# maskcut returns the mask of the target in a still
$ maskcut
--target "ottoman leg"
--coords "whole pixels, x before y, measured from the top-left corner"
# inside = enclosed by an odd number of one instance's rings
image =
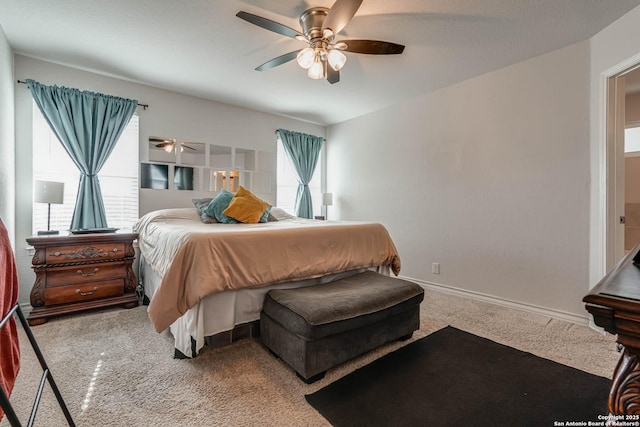
[[[400,338],[397,339],[400,341],[404,341],[408,340],[412,338],[413,332],[412,332],[408,334],[400,337]]]
[[[325,375],[327,371],[314,375],[309,378],[308,379],[303,377],[303,376],[296,372],[296,374],[301,380],[307,384],[310,384],[322,379]]]

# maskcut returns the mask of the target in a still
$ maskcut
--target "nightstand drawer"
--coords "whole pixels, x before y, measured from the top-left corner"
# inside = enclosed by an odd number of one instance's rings
[[[44,292],[44,305],[47,306],[104,298],[120,296],[124,294],[124,279],[120,279],[79,285],[61,286],[50,288],[46,288]]]
[[[48,248],[46,250],[45,260],[46,264],[55,264],[86,261],[115,259],[124,257],[125,244],[121,242],[116,242],[112,243],[108,243],[81,245],[60,246]]]
[[[46,287],[52,287],[70,285],[74,284],[91,283],[109,280],[124,278],[126,273],[126,266],[124,262],[111,262],[109,263],[100,263],[74,266],[70,267],[64,267],[50,268],[47,272]]]

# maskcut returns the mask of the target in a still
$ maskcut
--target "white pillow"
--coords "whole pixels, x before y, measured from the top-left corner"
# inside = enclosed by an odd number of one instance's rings
[[[290,219],[296,218],[296,216],[290,214],[283,209],[278,207],[272,207],[270,212],[272,216],[276,218],[277,220]]]

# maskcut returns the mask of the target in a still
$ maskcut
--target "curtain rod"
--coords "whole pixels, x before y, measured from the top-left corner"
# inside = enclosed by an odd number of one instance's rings
[[[144,111],[145,110],[150,107],[149,106],[148,104],[143,104],[139,103],[136,105],[143,107]],[[17,79],[17,83],[22,84],[27,84],[27,82],[26,81],[18,80]]]

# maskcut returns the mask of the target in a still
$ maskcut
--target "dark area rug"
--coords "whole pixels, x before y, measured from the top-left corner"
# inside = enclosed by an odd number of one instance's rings
[[[536,426],[552,426],[556,423],[599,421],[597,417],[608,414],[607,402],[611,381],[607,379],[485,339],[449,326],[385,356],[306,397],[307,401],[334,426]]]

